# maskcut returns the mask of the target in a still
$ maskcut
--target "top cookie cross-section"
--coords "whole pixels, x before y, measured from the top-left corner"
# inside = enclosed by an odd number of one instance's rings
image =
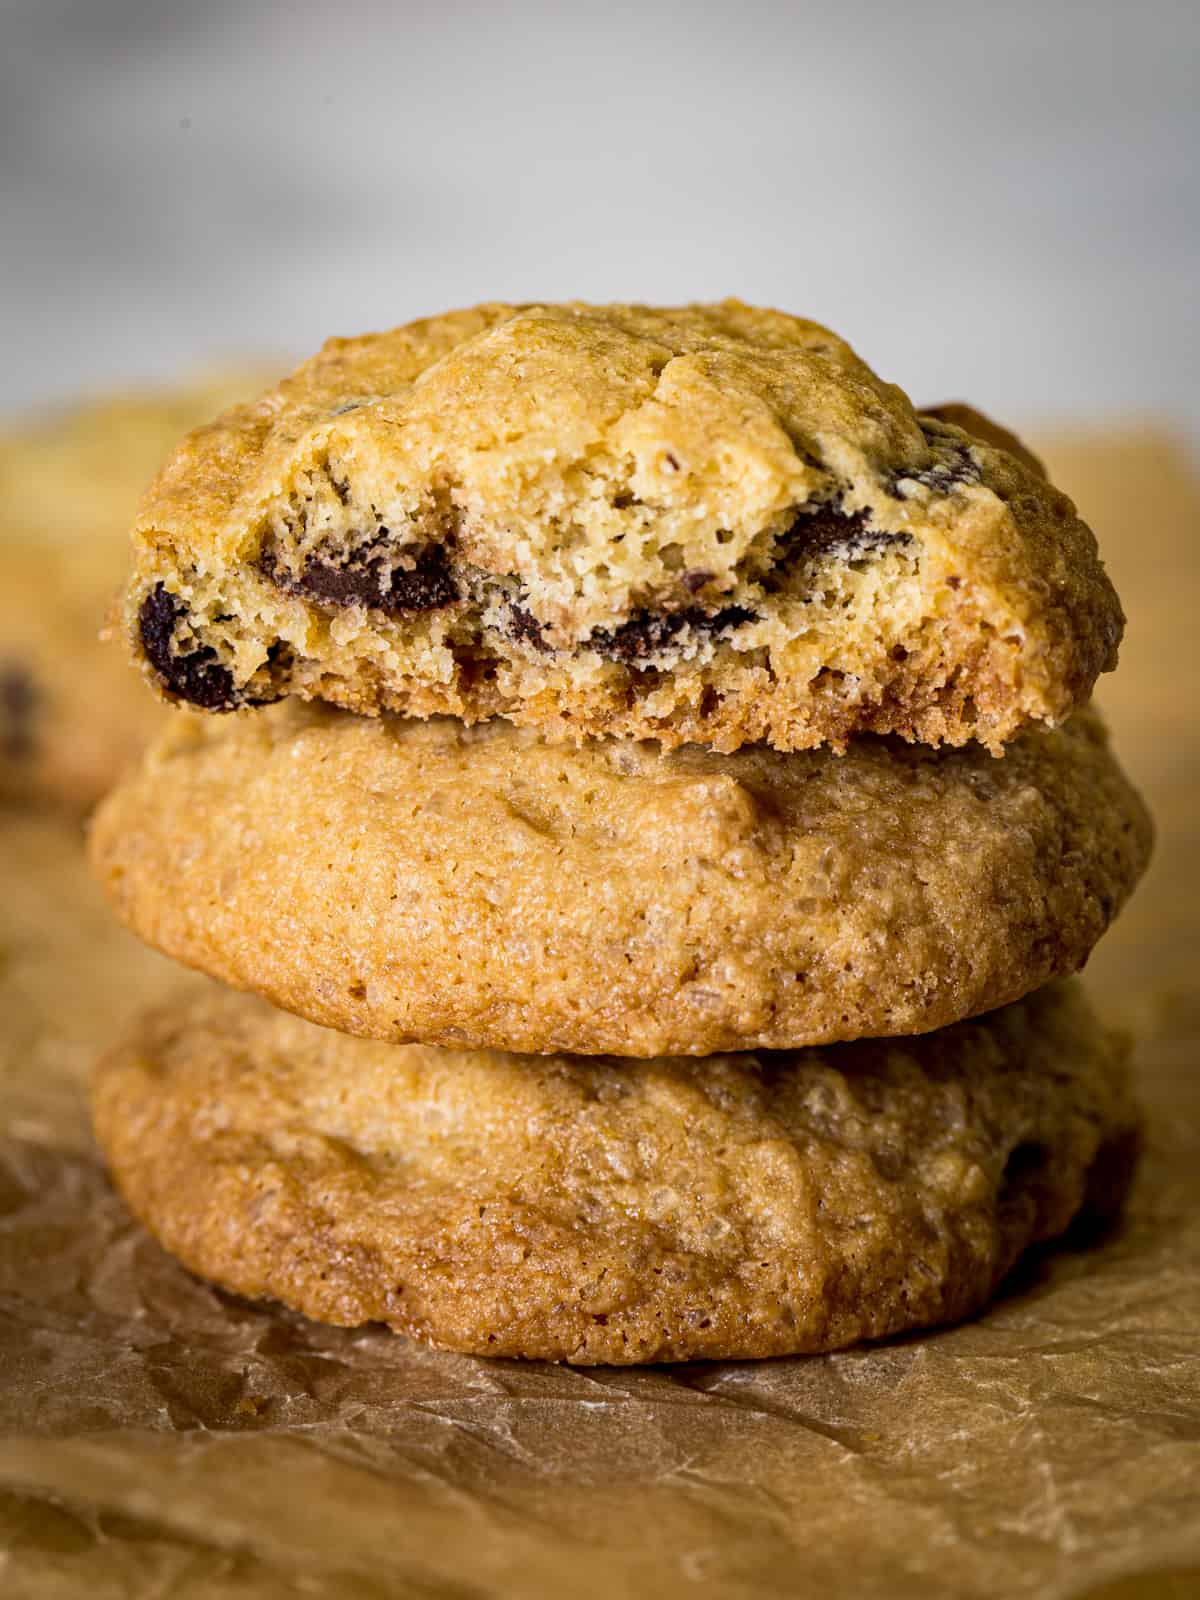
[[[486,305],[353,340],[335,340],[274,390],[187,437],[146,495],[136,527],[126,618],[133,651],[165,696],[216,711],[300,694],[366,713],[455,714],[471,722],[497,715],[579,736],[607,733],[732,749],[759,740],[784,750],[844,745],[857,732],[891,733],[930,744],[980,741],[996,751],[1028,721],[1061,721],[1115,662],[1123,618],[1090,532],[1017,443],[964,408],[918,415],[901,390],[878,379],[842,340],[815,323],[733,302],[681,308]]]

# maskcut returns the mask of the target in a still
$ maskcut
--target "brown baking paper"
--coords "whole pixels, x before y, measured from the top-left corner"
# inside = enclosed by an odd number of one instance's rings
[[[13,815],[0,819],[0,1126],[0,1594],[7,1596],[428,1596],[799,1595],[883,1597],[1175,1597],[1200,1593],[1200,1101],[1196,813],[1199,574],[1192,539],[1199,505],[1180,452],[1147,434],[1066,442],[1046,453],[1099,531],[1133,621],[1121,673],[1104,692],[1121,751],[1158,812],[1162,838],[1152,875],[1089,969],[1098,1004],[1132,1029],[1151,1133],[1127,1221],[1115,1234],[1026,1263],[989,1314],[963,1327],[824,1358],[647,1369],[574,1370],[435,1354],[380,1330],[338,1331],[232,1299],[188,1277],[132,1223],[108,1187],[88,1137],[81,1086],[91,1059],[133,1010],[189,982],[110,925],[85,878],[77,837],[64,824]]]

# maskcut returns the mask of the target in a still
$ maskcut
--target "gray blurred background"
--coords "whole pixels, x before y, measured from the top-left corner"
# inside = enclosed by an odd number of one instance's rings
[[[374,328],[488,297],[682,300],[734,293],[827,320],[920,402],[960,396],[1016,420],[1156,416],[1200,434],[1196,297],[1200,236],[1200,6],[1193,0],[1085,4],[1051,0],[812,4],[383,4],[360,0],[0,0],[0,225],[4,229],[0,406],[7,411],[104,384],[257,351],[306,354],[327,335]]]

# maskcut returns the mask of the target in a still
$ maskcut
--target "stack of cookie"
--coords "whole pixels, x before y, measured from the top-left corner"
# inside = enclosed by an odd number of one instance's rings
[[[1123,619],[1088,530],[1013,438],[963,408],[920,414],[823,327],[734,303],[678,310],[490,305],[327,347],[277,389],[185,441],[149,492],[138,520],[127,616],[134,655],[167,699],[228,717],[184,716],[97,814],[92,859],[118,913],[142,938],[231,986],[148,1018],[100,1066],[95,1127],[129,1205],[186,1265],[228,1287],[343,1325],[378,1320],[451,1349],[595,1363],[818,1351],[960,1317],[983,1305],[1024,1248],[1121,1201],[1138,1134],[1125,1057],[1070,981],[1144,869],[1151,826],[1086,702],[1096,675],[1113,666]]]

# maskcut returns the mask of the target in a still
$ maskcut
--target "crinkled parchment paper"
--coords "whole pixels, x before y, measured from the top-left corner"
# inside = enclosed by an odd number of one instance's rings
[[[1152,876],[1088,970],[1100,1006],[1133,1030],[1150,1121],[1150,1147],[1126,1223],[1115,1235],[1028,1263],[990,1314],[965,1327],[826,1358],[658,1369],[577,1371],[434,1354],[381,1331],[343,1332],[228,1298],[187,1277],[129,1220],[108,1188],[88,1138],[80,1086],[91,1059],[131,1011],[189,980],[110,926],[86,880],[77,838],[63,823],[8,814],[0,826],[0,1595],[23,1596],[416,1596],[688,1594],[904,1597],[1177,1597],[1200,1593],[1200,1009],[1197,874],[1197,502],[1180,455],[1150,436],[1062,443],[1050,458],[1098,528],[1133,621],[1122,671],[1104,692],[1121,750],[1159,813],[1162,837]]]

